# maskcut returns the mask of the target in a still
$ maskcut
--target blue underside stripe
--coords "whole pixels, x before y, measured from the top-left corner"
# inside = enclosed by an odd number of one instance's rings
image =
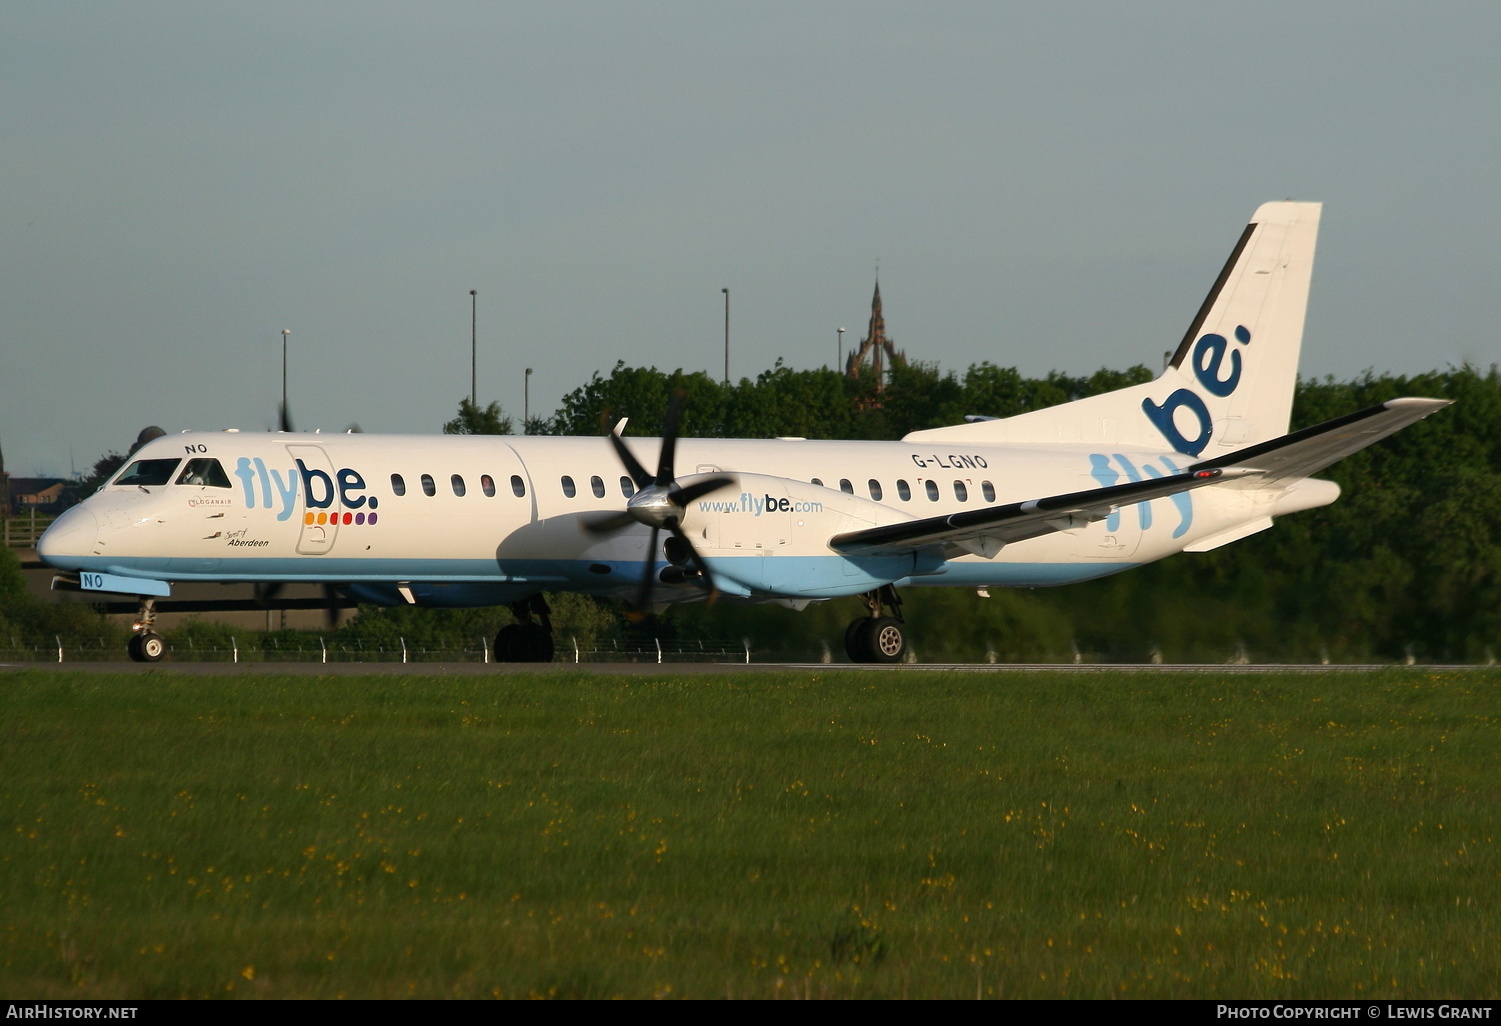
[[[416,583],[493,585],[540,590],[610,592],[641,580],[641,563],[632,561],[580,560],[509,560],[503,565],[484,559],[318,559],[315,572],[309,573],[310,558],[224,558],[210,568],[196,561],[153,558],[114,560],[91,568],[138,579],[176,582],[205,581],[352,583]],[[1093,579],[1129,569],[1138,564],[1097,561],[1070,563],[975,562],[944,563],[935,573],[895,578],[896,584],[915,587],[962,586],[1028,587],[1053,586]],[[731,579],[762,579],[776,595],[820,597],[858,593],[892,578],[848,574],[848,562],[838,557],[754,557],[759,573],[739,574],[738,556],[709,559],[709,567]]]

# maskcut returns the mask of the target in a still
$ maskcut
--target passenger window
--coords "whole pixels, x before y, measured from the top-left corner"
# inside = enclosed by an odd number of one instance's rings
[[[562,490],[566,498],[573,498],[576,494],[576,489],[575,484],[571,476],[564,475],[561,479]]]
[[[451,484],[454,494],[459,497],[463,497],[466,493],[466,487],[462,476],[458,474],[451,475]]]
[[[510,480],[513,493],[517,497],[524,497],[526,493],[525,483],[519,475],[512,475]]]
[[[967,488],[963,482],[956,480],[954,483],[954,493],[957,500],[963,502],[967,502]]]
[[[605,495],[605,485],[600,476],[591,476],[590,480],[591,490],[593,494],[596,498],[603,498]]]
[[[996,493],[993,484],[987,480],[982,482],[982,493],[986,502],[993,503],[996,501]]]
[[[430,497],[434,496],[436,492],[435,481],[431,475],[425,473],[421,475],[421,481],[422,489],[425,495]]]
[[[494,480],[490,475],[482,475],[481,480],[482,491],[486,497],[493,497],[496,492]]]
[[[880,501],[883,495],[883,491],[879,482],[874,479],[870,479],[868,483],[869,493],[871,498],[876,501]]]
[[[399,474],[393,473],[391,476],[391,486],[394,494],[399,497],[404,495],[406,491],[406,487],[403,477]]]
[[[853,488],[851,482],[847,479],[841,479],[839,483],[840,491],[853,495]]]
[[[930,501],[938,501],[939,497],[939,489],[934,480],[930,479],[925,482],[925,490]]]
[[[903,479],[898,479],[897,484],[898,494],[902,501],[910,501],[911,497],[911,490],[908,482]]]
[[[193,485],[223,488],[230,488],[232,485],[217,459],[199,458],[190,460],[175,483],[182,485]]]
[[[620,479],[620,486],[623,497],[629,498],[633,496],[635,491],[634,483],[630,477],[623,475]]]
[[[180,463],[180,459],[139,460],[130,464],[123,473],[113,483],[118,486],[123,485],[152,486],[165,485],[171,480],[173,472]]]

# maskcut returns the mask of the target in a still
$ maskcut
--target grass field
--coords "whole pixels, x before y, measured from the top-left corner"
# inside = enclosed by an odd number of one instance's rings
[[[1241,676],[782,672],[717,676],[269,677],[105,676],[34,672],[0,675],[0,997],[320,997],[1498,997],[1501,751],[1495,671],[1438,674],[1396,670],[1375,674]]]

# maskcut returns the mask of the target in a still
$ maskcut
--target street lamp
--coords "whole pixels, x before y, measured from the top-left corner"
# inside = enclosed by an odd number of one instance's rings
[[[842,364],[842,336],[846,330],[843,326],[837,329],[837,350],[835,370],[839,371]]]
[[[729,369],[729,329],[730,317],[729,292],[728,288],[721,288],[724,295],[725,314],[724,343],[725,352],[724,361],[724,383],[728,386],[730,382]]]
[[[287,383],[288,379],[287,370],[287,342],[290,332],[289,328],[281,331],[283,346],[281,425],[283,431],[288,430],[290,422],[288,404]]]
[[[529,434],[529,381],[533,371],[532,367],[525,368],[524,379],[524,399],[523,434]]]
[[[471,289],[471,379],[471,405],[477,407],[477,290]]]

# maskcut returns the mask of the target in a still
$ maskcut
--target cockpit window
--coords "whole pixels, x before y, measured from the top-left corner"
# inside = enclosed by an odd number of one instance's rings
[[[232,488],[231,483],[218,460],[207,458],[196,458],[188,461],[186,466],[175,482],[180,485],[193,485],[224,488]]]
[[[167,484],[171,479],[174,471],[181,461],[175,457],[167,459],[139,460],[133,462],[126,469],[112,484],[118,486],[158,486]]]

